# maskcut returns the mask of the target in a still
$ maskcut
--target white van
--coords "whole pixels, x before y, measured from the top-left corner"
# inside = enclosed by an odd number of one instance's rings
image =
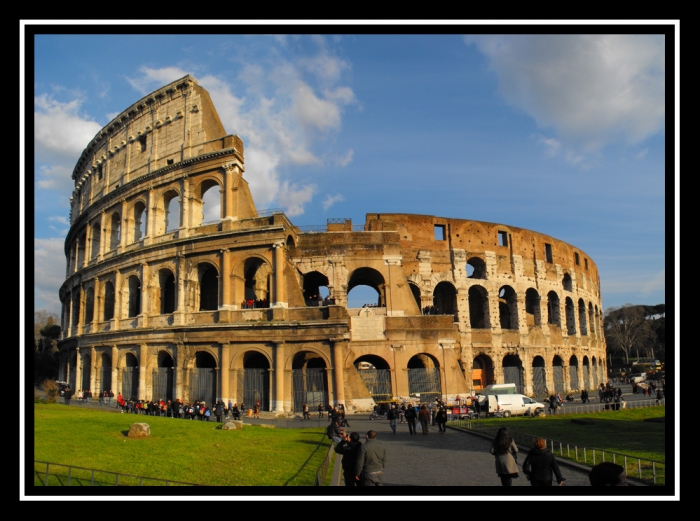
[[[512,415],[521,415],[536,416],[545,410],[545,405],[534,400],[522,394],[504,394],[500,395],[490,395],[484,396],[480,404],[482,408],[488,416],[501,411],[504,417],[509,417]]]

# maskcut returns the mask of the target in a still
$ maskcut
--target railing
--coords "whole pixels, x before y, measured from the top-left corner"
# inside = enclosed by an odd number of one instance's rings
[[[315,479],[314,486],[324,486],[326,478],[331,464],[332,458],[335,454],[334,449],[335,444],[331,442],[328,452],[323,462],[316,471],[316,475]]]
[[[569,414],[574,414],[600,412],[606,410],[632,409],[637,408],[654,406],[658,405],[665,406],[665,397],[657,403],[656,399],[643,400],[625,401],[619,404],[612,402],[604,402],[581,404],[576,405],[565,402],[563,406],[557,410],[556,415]],[[548,407],[548,400],[546,399],[538,399]],[[619,409],[615,409],[617,405],[621,405]],[[545,409],[546,414],[549,409]]]
[[[281,214],[285,211],[281,208],[273,208],[271,209],[267,209],[259,211],[258,212],[258,216],[261,217],[270,216],[274,214]]]
[[[47,462],[34,460],[34,482],[39,486],[199,486],[198,484],[119,473]],[[67,469],[63,473],[59,473],[59,469]],[[51,472],[54,467],[58,469]]]
[[[629,477],[635,477],[643,481],[650,481],[656,485],[658,478],[665,482],[665,462],[631,456],[616,452],[582,446],[551,439],[543,438],[554,455],[591,466],[609,460],[622,466]],[[450,425],[495,436],[500,426],[483,425],[477,420],[455,420],[448,423]],[[535,438],[541,437],[508,429],[516,444],[526,447],[532,447]]]

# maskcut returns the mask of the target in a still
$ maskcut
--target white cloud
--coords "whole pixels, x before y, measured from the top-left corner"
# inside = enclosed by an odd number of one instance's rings
[[[648,150],[650,149],[646,148],[642,150],[636,155],[637,160],[638,159],[644,159],[644,158],[647,154],[650,151]]]
[[[337,202],[340,202],[345,200],[343,196],[341,194],[337,194],[332,196],[328,193],[322,204],[324,210],[327,210]]]
[[[166,67],[157,69],[153,69],[145,66],[139,67],[140,76],[131,78],[127,77],[126,79],[129,84],[143,95],[147,94],[155,88],[158,88],[186,76],[189,72],[177,67]]]
[[[351,163],[353,161],[354,151],[355,150],[350,149],[344,156],[340,157],[335,160],[335,164],[338,166],[344,167]]]
[[[38,189],[50,190],[58,192],[55,197],[59,198],[63,198],[66,205],[74,187],[74,183],[71,176],[74,167],[61,164],[51,166],[39,166],[37,173],[37,177],[36,184]]]
[[[48,220],[53,222],[57,222],[64,225],[69,226],[69,222],[67,218],[62,216],[52,216],[48,218]]]
[[[598,150],[609,144],[620,142],[627,144],[638,143],[664,129],[665,105],[665,45],[662,35],[516,35],[500,36],[465,36],[465,43],[474,43],[490,59],[490,67],[498,76],[500,91],[508,103],[534,117],[539,126],[555,128],[559,140],[586,151]]]
[[[35,309],[45,309],[60,316],[61,307],[57,289],[61,286],[65,279],[66,266],[64,248],[64,239],[57,238],[39,239],[34,239],[34,283]]]
[[[286,210],[286,213],[291,217],[297,216],[304,213],[304,205],[310,202],[317,189],[314,184],[299,186],[285,181],[281,186],[280,192],[277,198],[278,200]]]

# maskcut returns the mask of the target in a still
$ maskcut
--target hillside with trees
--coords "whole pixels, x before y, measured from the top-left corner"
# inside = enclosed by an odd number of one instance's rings
[[[629,364],[630,357],[665,361],[665,304],[652,305],[635,305],[627,303],[622,306],[609,308],[605,311],[604,320],[604,331],[608,349],[618,361],[622,355],[624,363]]]

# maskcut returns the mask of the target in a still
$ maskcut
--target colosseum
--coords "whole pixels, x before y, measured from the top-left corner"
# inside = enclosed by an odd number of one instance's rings
[[[244,144],[237,135],[227,135],[207,91],[189,75],[144,97],[117,116],[90,141],[74,169],[69,232],[65,241],[66,279],[61,288],[62,324],[60,379],[69,381],[74,389],[113,390],[133,399],[229,400],[251,404],[259,400],[263,410],[283,415],[299,411],[303,404],[344,403],[350,411],[366,410],[375,402],[397,400],[426,401],[464,397],[490,383],[515,383],[521,393],[541,397],[546,393],[595,388],[606,373],[600,282],[596,265],[584,251],[550,236],[503,224],[411,214],[367,213],[364,225],[353,225],[350,219],[330,219],[321,227],[295,226],[281,210],[257,211],[244,175]],[[374,288],[377,300],[361,308],[348,308],[348,293],[360,285]],[[215,200],[219,218],[205,219],[206,202]]]

